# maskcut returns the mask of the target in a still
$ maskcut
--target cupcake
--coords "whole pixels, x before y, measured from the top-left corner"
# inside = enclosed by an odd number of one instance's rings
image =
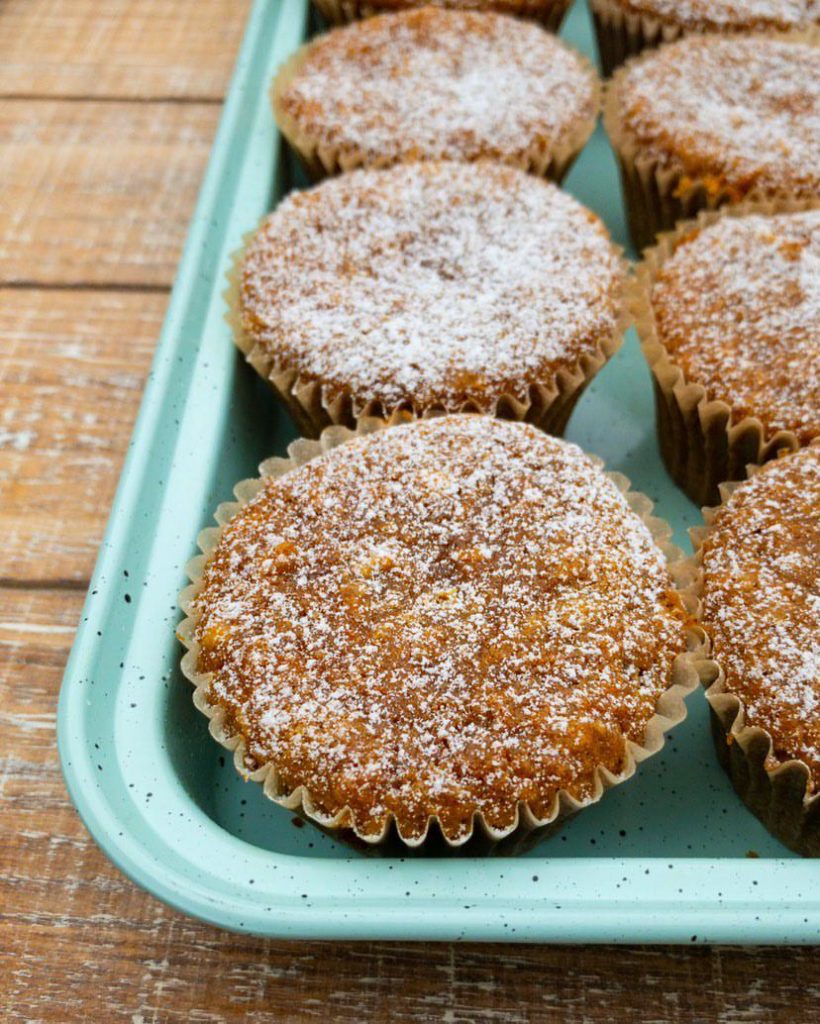
[[[632,239],[638,249],[653,243],[656,232],[672,229],[677,221],[704,209],[751,199],[815,198],[820,192],[820,47],[814,41],[787,36],[752,35],[732,38],[692,36],[631,61],[614,75],[605,106],[605,124],[619,159]]]
[[[632,303],[643,351],[653,373],[660,447],[670,475],[697,505],[717,503],[719,483],[744,477],[746,464],[765,462],[783,449],[794,450],[820,436],[820,199],[804,204],[791,204],[790,212],[773,212],[773,207],[743,208],[702,215],[697,221],[684,223],[649,252],[640,268]]]
[[[432,0],[432,5],[449,9],[483,12],[493,12],[538,21],[548,30],[557,32],[573,0]],[[332,24],[341,24],[378,14],[397,12],[426,5],[424,0],[355,0],[313,0],[314,4],[328,22]]]
[[[586,60],[535,24],[494,14],[427,7],[368,19],[320,36],[295,54],[282,68],[274,84],[273,105],[279,127],[315,179],[362,166],[373,167],[424,159],[472,161],[491,158],[560,181],[594,129],[601,99],[597,76]]]
[[[648,49],[676,40],[685,34],[738,33],[761,31],[790,31],[808,29],[820,22],[820,5],[814,0],[589,0],[603,71],[608,76],[628,58]]]
[[[291,194],[249,239],[236,267],[228,295],[236,342],[289,408],[302,432],[315,437],[328,424],[353,425],[361,415],[389,416],[399,408],[420,416],[443,412],[474,411],[533,422],[551,433],[561,433],[583,388],[620,344],[624,320],[624,264],[599,218],[553,185],[505,165],[423,162],[341,175],[305,192]]]
[[[188,568],[194,583],[181,600],[189,616],[178,632],[188,649],[182,665],[215,737],[232,751],[240,773],[264,783],[266,795],[323,826],[375,846],[393,837],[406,847],[418,847],[434,836],[458,847],[474,838],[494,842],[537,829],[598,800],[606,789],[631,777],[637,763],[662,747],[664,731],[686,715],[682,696],[698,682],[705,640],[690,616],[692,596],[676,590],[658,544],[668,549],[668,529],[647,515],[651,504],[602,472],[579,448],[523,425],[481,416],[446,416],[383,428],[383,421],[361,421],[359,437],[342,428],[329,428],[319,443],[302,440],[291,447],[292,460],[261,467],[269,476],[238,488],[241,504],[221,509],[224,526],[199,538],[205,554]]]
[[[814,445],[763,466],[747,481],[724,489],[724,504],[707,513],[708,528],[695,536],[702,568],[702,621],[714,640],[714,656],[723,671],[706,693],[713,715],[714,735],[719,756],[741,798],[775,836],[796,852],[820,857],[820,613],[817,572],[820,561],[820,446]]]

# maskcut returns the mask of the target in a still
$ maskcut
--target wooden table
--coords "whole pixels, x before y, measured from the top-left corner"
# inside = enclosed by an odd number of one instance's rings
[[[0,1019],[11,1021],[192,1021],[267,1020],[566,1021],[572,1024],[704,1021],[801,1024],[817,1018],[820,967],[814,950],[698,948],[624,948],[285,943],[231,935],[184,918],[137,889],[110,865],[89,838],[66,797],[57,762],[54,726],[58,689],[209,148],[249,3],[243,0],[0,0],[0,530],[0,994]]]

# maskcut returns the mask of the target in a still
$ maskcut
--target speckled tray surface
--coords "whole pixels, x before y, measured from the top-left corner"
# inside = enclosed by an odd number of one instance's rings
[[[256,0],[81,624],[61,690],[58,733],[61,759],[70,794],[91,833],[110,858],[130,877],[167,903],[224,927],[289,937],[567,941],[792,943],[820,941],[818,862],[798,859],[772,838],[737,799],[715,758],[703,694],[689,697],[689,716],[661,753],[641,767],[637,777],[519,858],[375,858],[352,853],[265,799],[260,786],[243,782],[191,703],[191,688],[178,671],[177,598],[196,535],[239,479],[254,475],[261,459],[284,451],[295,432],[258,376],[238,358],[223,319],[224,272],[242,237],[288,188],[304,184],[278,143],[266,92],[274,70],[307,34],[307,0]],[[649,375],[631,331],[627,343],[588,390],[571,421],[568,437],[598,455],[652,497],[687,549],[686,528],[701,521],[698,512],[665,476],[656,446]],[[617,241],[627,242],[614,158],[600,127],[566,181],[566,188],[604,217]],[[590,55],[594,54],[586,5],[577,2],[562,35]]]

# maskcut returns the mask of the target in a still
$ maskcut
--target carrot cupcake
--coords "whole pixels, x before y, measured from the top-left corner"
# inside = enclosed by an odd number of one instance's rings
[[[483,12],[493,12],[537,21],[550,31],[558,31],[572,0],[426,0],[433,5],[449,9]],[[383,13],[397,12],[426,5],[424,0],[314,0],[315,5],[330,24],[340,24]]]
[[[620,344],[623,325],[624,266],[600,219],[553,185],[504,165],[422,162],[376,171],[359,171],[328,180],[312,190],[290,195],[250,236],[236,272],[230,300],[237,343],[289,407],[302,431],[314,436],[329,423],[352,426],[361,415],[387,416],[401,408],[421,417],[433,412],[478,411],[532,422],[553,433],[560,433],[586,384]]]
[[[734,33],[762,31],[790,31],[807,29],[820,22],[820,4],[815,0],[589,0],[604,74],[608,76],[629,57],[664,43],[673,42],[685,34]]]
[[[721,481],[743,478],[748,463],[763,463],[783,449],[794,450],[820,436],[820,199],[787,212],[773,213],[766,207],[702,214],[700,220],[683,224],[649,253],[639,271],[634,307],[642,347],[653,373],[660,447],[671,476],[697,504],[715,504]]]
[[[652,243],[657,232],[673,228],[676,221],[703,209],[750,199],[812,198],[820,194],[820,47],[815,42],[790,36],[752,35],[732,38],[690,36],[630,62],[615,74],[606,101],[605,123],[619,159],[632,236],[637,249]]]
[[[740,796],[776,837],[803,855],[820,856],[820,613],[817,572],[820,561],[820,448],[816,444],[765,465],[746,482],[726,489],[724,504],[706,517],[710,525],[695,538],[700,544],[704,624],[713,637],[715,658],[724,671],[706,693],[713,712],[717,750]]]
[[[647,516],[650,503],[604,474],[580,449],[524,425],[478,416],[449,416],[388,427],[372,420],[364,437],[334,427],[323,434],[323,445],[300,440],[291,452],[306,464],[262,466],[279,474],[237,491],[247,504],[223,509],[224,528],[200,538],[206,556],[190,566],[195,583],[182,600],[190,616],[179,631],[189,650],[183,664],[215,736],[234,751],[239,771],[264,783],[268,796],[331,829],[347,829],[369,844],[381,843],[393,829],[404,844],[417,847],[434,831],[455,847],[477,834],[496,840],[545,825],[592,802],[634,772],[635,764],[662,746],[664,730],[686,715],[681,696],[697,683],[703,636],[691,623],[688,596],[676,590],[656,541],[667,547],[668,528]]]
[[[598,77],[586,60],[535,24],[495,14],[425,8],[367,19],[315,39],[284,64],[274,86],[274,110],[280,127],[315,179],[359,166],[385,166],[402,161],[426,159],[476,160],[488,157],[560,181],[594,129],[600,103]]]

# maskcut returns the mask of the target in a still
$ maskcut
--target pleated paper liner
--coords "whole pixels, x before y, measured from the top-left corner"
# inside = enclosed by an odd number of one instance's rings
[[[790,759],[772,768],[766,763],[774,749],[772,736],[765,728],[746,724],[746,710],[741,697],[729,690],[723,671],[713,662],[718,670],[705,692],[710,709],[712,733],[718,758],[740,798],[774,836],[790,849],[805,856],[820,857],[820,790],[811,793],[811,775],[808,765],[800,759]],[[698,597],[702,594],[703,580],[701,548],[710,531],[719,506],[703,508],[704,526],[690,530],[695,555],[690,561],[690,575]],[[734,481],[720,485],[720,499],[724,505],[742,481]],[[748,476],[754,475],[761,467],[749,465]]]
[[[605,76],[610,77],[616,69],[629,58],[641,52],[678,39],[685,33],[683,27],[654,17],[648,14],[628,11],[616,0],[590,0],[590,7],[602,69]]]
[[[627,266],[624,260],[624,296],[620,303],[620,313],[612,334],[587,353],[542,381],[523,386],[519,394],[502,394],[488,407],[469,401],[458,408],[447,408],[440,402],[422,403],[410,397],[390,409],[377,401],[361,401],[347,388],[303,376],[295,366],[277,362],[265,348],[248,334],[243,325],[240,305],[241,269],[245,249],[255,232],[245,234],[243,248],[233,254],[227,276],[228,286],[224,294],[227,305],[226,319],[231,328],[235,343],[250,364],[270,386],[288,410],[299,432],[306,437],[317,438],[327,426],[344,426],[354,430],[359,419],[370,417],[388,420],[393,414],[406,413],[415,419],[455,412],[482,413],[500,418],[530,423],[555,436],[561,436],[576,405],[589,383],[621,346],[624,334],[631,320],[627,300]]]
[[[329,146],[303,130],[294,118],[283,108],[282,97],[289,85],[298,74],[313,44],[309,43],[295,52],[281,67],[272,85],[271,100],[275,119],[283,135],[301,162],[312,181],[317,182],[326,177],[360,168],[383,168],[400,161],[385,155],[371,154],[354,146]],[[601,103],[601,89],[597,74],[591,63],[581,54],[574,53],[588,73],[590,82],[594,89],[594,113],[589,118],[579,118],[577,124],[560,139],[555,140],[548,151],[542,152],[535,142],[521,158],[497,157],[498,161],[560,184],[591,136],[596,126]],[[442,154],[435,159],[447,159],[448,154]]]
[[[774,195],[752,191],[743,194],[714,174],[698,177],[669,154],[665,162],[643,150],[623,127],[619,112],[619,87],[633,60],[646,59],[638,57],[629,59],[623,68],[618,69],[605,87],[603,107],[603,122],[618,161],[630,233],[635,249],[639,252],[655,243],[660,232],[673,231],[679,221],[694,218],[701,210],[715,210],[721,207],[746,202],[775,202],[790,199],[788,195]],[[820,47],[820,28],[800,32],[770,33],[783,41],[807,42]]]
[[[740,217],[752,214],[769,215],[820,208],[820,199],[746,203],[716,211],[703,211],[692,221],[679,223],[676,230],[661,235],[656,246],[647,250],[630,287],[629,302],[644,356],[651,370],[655,395],[656,425],[660,450],[670,476],[692,501],[700,506],[717,504],[720,500],[718,488],[722,482],[744,478],[747,464],[763,464],[783,450],[792,451],[800,448],[800,441],[792,431],[771,431],[756,417],[738,415],[726,401],[709,398],[704,386],[689,380],[658,337],[650,297],[653,284],[661,267],[673,254],[680,240],[694,230],[708,226],[724,216]]]
[[[644,51],[675,41],[686,34],[736,34],[766,31],[790,33],[796,30],[763,25],[712,27],[708,25],[685,25],[681,22],[667,21],[648,12],[628,11],[619,0],[589,0],[602,68],[605,76],[609,77],[622,63]]]
[[[208,700],[210,677],[199,673],[195,630],[198,614],[192,603],[200,590],[203,568],[219,541],[223,527],[258,492],[266,478],[279,477],[350,439],[406,421],[400,414],[388,422],[368,418],[360,420],[355,433],[343,427],[328,427],[317,442],[301,438],[290,445],[287,458],[273,458],[260,465],[262,477],[241,482],[235,489],[237,501],[221,504],[216,513],[217,527],[204,530],[197,539],[202,553],[189,563],[186,570],[192,582],[180,595],[180,605],[187,616],[177,629],[179,638],[187,650],[181,662],[184,675],[194,684],[194,704],[209,720],[210,733],[221,745],[232,752],[237,770],[246,778],[261,783],[267,796],[278,805],[315,823],[337,839],[370,848],[430,851],[460,849],[464,852],[514,852],[577,811],[599,801],[606,791],[632,778],[638,764],[659,751],[664,746],[664,734],[686,717],[684,698],[700,684],[714,679],[717,669],[709,659],[709,641],[699,626],[688,629],[686,651],[673,662],[670,684],[658,701],[656,714],[648,721],[642,745],[627,741],[626,764],[617,776],[601,766],[597,771],[595,788],[590,797],[580,800],[563,790],[556,794],[547,817],[538,818],[524,801],[517,806],[512,824],[502,830],[489,826],[480,813],[474,815],[470,830],[456,837],[447,836],[436,817],[431,817],[422,836],[403,837],[392,816],[387,817],[379,834],[359,832],[351,810],[347,806],[330,815],[322,811],[304,786],[288,791],[273,764],[249,764],[243,737],[226,729],[223,710]],[[675,563],[670,571],[684,605],[696,619],[699,608],[689,564],[680,560],[680,551],[670,542],[671,530],[665,522],[651,515],[652,503],[643,495],[629,490],[629,481],[620,474],[608,474],[646,525],[668,561]]]
[[[508,2],[493,0],[489,3],[440,3],[443,7],[451,6],[456,9],[485,10],[536,21],[549,31],[557,33],[573,0],[523,0]],[[329,25],[340,25],[375,15],[404,10],[412,6],[421,6],[424,0],[412,4],[401,0],[397,3],[386,0],[375,4],[353,0],[313,0],[314,4]]]

